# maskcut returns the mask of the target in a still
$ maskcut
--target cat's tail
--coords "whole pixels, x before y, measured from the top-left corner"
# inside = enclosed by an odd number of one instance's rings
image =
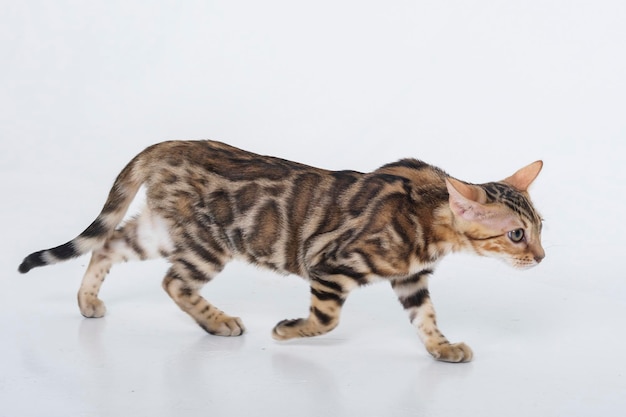
[[[147,176],[146,172],[142,167],[146,152],[144,151],[132,160],[120,173],[113,184],[103,208],[97,217],[82,233],[72,240],[59,246],[52,248],[35,252],[27,256],[20,265],[18,269],[20,273],[26,273],[34,268],[64,261],[83,255],[102,246],[122,221],[131,203]]]

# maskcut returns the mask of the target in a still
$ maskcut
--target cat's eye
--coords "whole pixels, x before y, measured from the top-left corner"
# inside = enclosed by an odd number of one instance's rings
[[[508,235],[509,239],[515,243],[517,243],[521,242],[524,238],[525,234],[523,229],[518,229],[508,232]]]

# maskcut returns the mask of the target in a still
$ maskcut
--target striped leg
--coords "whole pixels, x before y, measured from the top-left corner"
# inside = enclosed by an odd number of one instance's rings
[[[423,342],[427,350],[435,359],[448,362],[467,362],[471,361],[473,354],[470,348],[463,343],[451,344],[440,331],[437,326],[435,313],[428,290],[428,277],[432,274],[433,270],[424,270],[405,279],[397,279],[392,281],[392,286],[404,308],[409,314],[411,322],[415,327],[420,338]]]
[[[163,281],[163,287],[170,296],[181,309],[188,314],[208,333],[221,336],[239,336],[244,332],[245,328],[240,318],[229,316],[211,304],[199,294],[200,289],[222,270],[223,264],[216,263],[217,258],[210,264],[206,259],[202,260],[197,259],[195,253],[188,256],[177,256]]]
[[[311,282],[311,303],[309,317],[305,318],[290,320],[284,320],[278,323],[274,328],[272,334],[273,338],[277,340],[286,340],[294,338],[318,336],[327,333],[335,328],[338,324],[342,307],[348,294],[347,285],[340,284],[340,282],[349,282],[349,278],[339,275],[335,275],[322,278],[314,278]]]
[[[104,304],[98,297],[98,293],[105,278],[113,264],[134,260],[144,260],[166,255],[170,249],[169,239],[163,237],[158,226],[158,219],[154,217],[146,210],[142,216],[131,220],[115,232],[100,249],[94,250],[88,267],[84,275],[78,294],[78,303],[82,315],[89,318],[98,318],[104,316],[106,309]]]

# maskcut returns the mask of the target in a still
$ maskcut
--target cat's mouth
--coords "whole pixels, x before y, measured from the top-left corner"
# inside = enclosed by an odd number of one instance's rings
[[[527,270],[532,268],[538,265],[540,263],[534,260],[520,259],[513,259],[510,263],[515,269],[522,270]]]
[[[533,268],[540,263],[533,259],[523,258],[516,258],[505,256],[499,256],[495,259],[497,259],[505,263],[509,266],[515,269],[520,271],[527,270]]]

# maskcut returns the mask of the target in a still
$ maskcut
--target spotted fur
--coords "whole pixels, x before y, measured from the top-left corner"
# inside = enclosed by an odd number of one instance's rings
[[[172,263],[162,283],[170,297],[206,331],[215,335],[236,336],[245,332],[242,321],[219,310],[199,294],[201,287],[213,279],[231,259],[239,258],[284,274],[296,274],[311,282],[310,315],[305,318],[281,321],[273,329],[273,338],[280,340],[325,334],[338,325],[341,309],[350,291],[375,281],[389,281],[427,349],[437,359],[454,362],[471,361],[472,351],[463,343],[451,344],[438,329],[427,283],[441,257],[451,252],[464,251],[501,258],[518,267],[536,266],[544,256],[540,241],[541,221],[526,191],[541,169],[541,161],[530,165],[503,181],[476,186],[454,179],[441,170],[418,160],[407,159],[386,165],[373,172],[328,171],[272,157],[261,156],[214,141],[169,141],[151,146],[134,158],[119,174],[98,217],[79,236],[65,244],[28,255],[19,268],[20,272],[94,252],[77,295],[81,313],[87,317],[102,317],[106,308],[98,296],[101,284],[114,263],[163,257]],[[146,188],[147,205],[140,215],[122,223],[129,205],[142,185]]]

